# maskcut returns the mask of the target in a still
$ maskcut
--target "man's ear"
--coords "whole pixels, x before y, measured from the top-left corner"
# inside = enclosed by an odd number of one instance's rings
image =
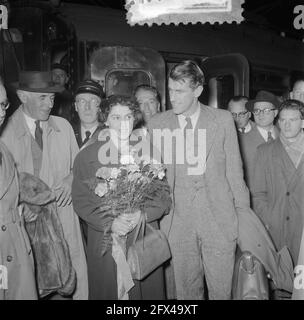
[[[76,104],[76,102],[74,103],[75,109],[75,111],[78,112],[78,108]]]
[[[290,91],[289,96],[290,99],[294,99],[293,91]]]
[[[277,109],[273,112],[275,113],[275,117],[277,117],[279,111]]]
[[[200,98],[199,97],[203,91],[203,87],[204,86],[200,85],[194,89],[194,94],[196,98]]]
[[[25,104],[26,103],[28,98],[27,93],[21,90],[17,90],[17,92],[16,92],[18,97],[22,103],[23,104]]]

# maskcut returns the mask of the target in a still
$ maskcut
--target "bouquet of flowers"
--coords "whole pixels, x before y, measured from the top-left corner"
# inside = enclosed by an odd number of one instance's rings
[[[120,159],[120,166],[112,166],[114,167],[103,166],[98,169],[94,178],[87,181],[91,190],[94,190],[95,194],[100,197],[100,201],[99,212],[103,219],[104,223],[104,233],[102,247],[102,255],[110,248],[112,243],[111,232],[111,227],[114,219],[121,214],[133,213],[139,210],[144,211],[146,205],[155,198],[169,193],[169,187],[165,180],[165,169],[163,165],[158,163],[153,162],[150,158],[138,157],[134,151],[130,154],[122,155]]]

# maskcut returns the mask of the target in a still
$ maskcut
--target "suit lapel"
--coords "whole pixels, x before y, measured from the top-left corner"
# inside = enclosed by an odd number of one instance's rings
[[[201,105],[200,114],[196,127],[196,129],[205,129],[206,131],[206,160],[208,160],[208,157],[215,140],[218,123],[216,122],[216,118],[208,106]]]

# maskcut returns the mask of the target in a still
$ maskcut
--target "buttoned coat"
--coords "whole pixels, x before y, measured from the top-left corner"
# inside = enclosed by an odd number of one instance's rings
[[[258,147],[257,152],[256,164],[252,190],[253,208],[257,215],[261,218],[269,232],[276,246],[278,251],[285,245],[289,248],[294,263],[298,261],[298,256],[303,227],[304,207],[303,197],[304,191],[304,160],[302,159],[297,169],[289,157],[279,138],[270,143],[264,144]]]
[[[42,163],[39,178],[45,182],[51,189],[55,189],[62,180],[65,177],[71,173],[74,159],[79,150],[76,141],[71,125],[65,119],[54,116],[50,116],[48,121],[42,122],[43,138],[43,148]],[[73,209],[72,204],[62,207],[58,207],[58,214],[63,227],[65,237],[69,247],[73,266],[77,275],[77,288],[73,297],[75,299],[88,299],[87,269],[85,255],[78,218]],[[9,119],[1,137],[13,155],[19,172],[25,172],[34,174],[33,159],[31,149],[31,143],[32,137],[21,108],[20,106]]]
[[[28,237],[24,227],[24,223],[22,218],[19,214],[17,206],[18,205],[19,189],[17,173],[13,159],[7,148],[0,141],[0,270],[0,300],[37,300],[37,295],[33,255]]]
[[[262,144],[266,143],[264,139],[255,125],[249,132],[244,134],[240,134],[239,137],[240,149],[243,162],[244,173],[244,177],[248,187],[251,189],[251,184],[254,174],[255,162],[257,147]],[[276,133],[276,137],[279,135],[278,128],[274,127]]]

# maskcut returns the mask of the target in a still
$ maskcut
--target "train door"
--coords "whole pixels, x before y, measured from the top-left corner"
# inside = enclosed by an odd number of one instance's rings
[[[165,63],[161,55],[156,51],[148,48],[138,47],[112,46],[102,46],[99,42],[89,41],[85,43],[86,53],[87,76],[99,82],[103,86],[107,97],[114,94],[127,95],[131,95],[137,86],[143,84],[151,85],[157,88],[161,98],[162,111],[165,107]]]
[[[227,109],[227,104],[231,97],[238,95],[244,95],[248,96],[249,92],[249,65],[247,60],[242,54],[227,54],[225,55],[220,55],[201,59],[200,65],[205,74],[206,78],[204,90],[200,98],[202,102],[214,107],[223,109]]]

